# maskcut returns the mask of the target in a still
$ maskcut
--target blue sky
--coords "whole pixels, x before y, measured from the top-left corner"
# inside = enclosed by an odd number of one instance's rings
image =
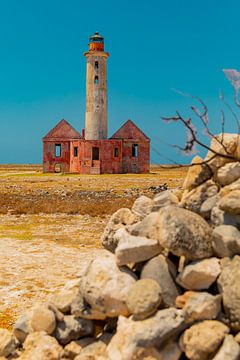
[[[222,72],[222,68],[235,68],[240,70],[240,51],[239,40],[240,2],[236,0],[164,0],[126,0],[116,1],[104,0],[100,1],[64,0],[0,0],[0,125],[0,163],[41,163],[41,138],[63,117],[79,130],[84,126],[85,102],[85,59],[82,53],[87,50],[89,36],[98,30],[105,38],[105,49],[110,52],[108,69],[109,136],[124,122],[130,118],[152,139],[152,162],[159,163],[168,162],[156,154],[155,150],[179,162],[186,162],[190,161],[166,144],[184,143],[184,130],[173,124],[166,125],[159,117],[171,115],[178,109],[187,115],[187,108],[191,102],[175,93],[172,87],[201,97],[209,106],[211,118],[210,123],[214,133],[220,130],[219,111],[223,106],[218,97],[220,88],[224,91],[227,100],[232,101],[232,88]],[[227,122],[226,130],[235,132],[235,126],[230,114],[226,113]]]

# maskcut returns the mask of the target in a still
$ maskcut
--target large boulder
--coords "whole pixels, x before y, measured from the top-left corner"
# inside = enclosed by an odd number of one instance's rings
[[[230,326],[236,331],[240,331],[240,280],[239,282],[240,276],[240,256],[236,256],[231,260],[227,259],[222,262],[223,269],[217,281],[218,287],[221,294],[222,292],[224,310],[225,314]]]
[[[169,206],[159,210],[158,225],[158,238],[160,245],[167,249],[177,256],[184,256],[188,259],[200,259],[206,257],[210,257],[212,254],[212,230],[206,221],[200,216],[188,210],[173,206]]]
[[[176,298],[179,294],[179,290],[175,283],[174,279],[171,273],[171,269],[174,265],[163,255],[158,256],[153,258],[146,262],[143,267],[141,272],[140,279],[151,279],[156,281],[159,285],[161,289],[161,293],[163,305],[167,307],[174,307]]]
[[[161,289],[158,283],[151,279],[143,279],[135,282],[130,289],[127,298],[127,305],[133,317],[134,320],[141,320],[145,319],[150,316],[156,312],[161,302]]]
[[[207,320],[193,325],[185,331],[182,339],[183,349],[188,359],[195,360],[205,360],[210,359],[215,352],[221,344],[225,337],[229,332],[229,328],[221,322],[214,320]]]
[[[85,274],[82,279],[81,286],[81,292],[85,301],[88,303],[92,310],[99,312],[104,318],[109,317],[115,317],[119,315],[128,315],[129,311],[126,304],[126,300],[130,287],[134,284],[136,280],[132,272],[128,269],[124,267],[120,268],[116,265],[115,256],[111,252],[93,260],[88,267]]]
[[[130,318],[126,318],[122,316],[119,317],[118,322],[117,331],[110,342],[107,349],[108,351],[109,360],[130,360],[134,359],[134,356],[141,347],[149,348],[150,347],[159,346],[183,329],[184,325],[184,318],[182,310],[178,310],[174,308],[170,308],[168,309],[160,310],[153,316],[142,321],[135,321]]]
[[[177,280],[178,284],[179,284],[186,289],[193,290],[197,290],[208,289],[216,280],[221,271],[219,259],[214,258],[207,259],[196,261],[186,266],[180,274],[178,275]]]
[[[138,263],[149,259],[159,254],[163,250],[158,241],[153,239],[151,239],[144,237],[130,235],[125,229],[119,229],[114,236],[118,238],[118,245],[115,251],[116,261],[118,266],[126,265],[132,263]]]

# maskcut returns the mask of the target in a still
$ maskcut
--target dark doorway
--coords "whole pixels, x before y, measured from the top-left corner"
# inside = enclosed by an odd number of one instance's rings
[[[92,160],[99,160],[99,147],[93,147],[92,150]]]

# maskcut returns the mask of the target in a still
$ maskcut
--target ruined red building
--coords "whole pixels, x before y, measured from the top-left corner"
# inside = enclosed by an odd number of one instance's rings
[[[64,119],[59,122],[43,139],[43,168],[44,172],[57,172],[91,174],[114,173],[145,173],[149,172],[150,151],[150,139],[130,120],[124,123],[120,129],[115,132],[115,134],[108,138],[107,101],[107,87],[106,74],[108,53],[104,51],[104,39],[97,32],[90,38],[89,51],[84,54],[86,58],[87,62],[86,95],[86,109],[85,128],[81,134],[76,130]]]

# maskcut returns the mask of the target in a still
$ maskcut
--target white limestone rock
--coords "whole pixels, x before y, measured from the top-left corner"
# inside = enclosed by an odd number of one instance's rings
[[[211,178],[212,174],[212,172],[209,166],[205,163],[204,162],[202,158],[198,156],[195,156],[192,160],[191,165],[193,165],[189,167],[188,172],[185,178],[183,185],[183,189],[186,190],[191,190],[196,187],[200,185],[207,180]]]
[[[213,231],[213,247],[215,255],[221,258],[222,257],[231,257],[235,255],[240,254],[240,234],[239,230],[235,227],[230,225],[222,225],[215,227]]]
[[[135,282],[130,289],[127,298],[127,305],[130,312],[133,316],[133,320],[141,320],[145,319],[150,316],[156,312],[161,302],[161,289],[157,282],[151,279],[142,279]]]
[[[128,225],[131,225],[137,221],[137,215],[133,214],[131,210],[127,208],[122,208],[118,210],[111,216],[111,217],[101,237],[101,240],[104,247],[108,250],[112,252],[114,252],[116,247],[117,247],[117,240],[114,236],[117,230],[121,228],[123,228]]]
[[[178,197],[170,190],[166,190],[158,194],[154,197],[153,202],[152,211],[157,211],[161,208],[168,205],[177,205],[179,202]]]
[[[115,253],[117,265],[121,266],[126,265],[132,263],[138,263],[147,260],[158,254],[162,252],[162,248],[157,240],[149,239],[145,237],[133,236],[128,233],[125,229],[120,229],[116,232],[115,236],[118,240],[118,245],[116,249],[115,248]]]
[[[21,360],[59,360],[62,348],[58,343],[56,339],[51,336],[47,335],[45,332],[41,331],[42,332],[34,332],[28,335],[23,345],[24,350],[18,359]]]
[[[163,255],[159,255],[147,261],[144,265],[141,272],[140,279],[151,279],[156,281],[159,285],[161,289],[161,293],[162,299],[164,306],[169,307],[175,307],[175,300],[179,293],[178,287],[176,285],[172,274],[170,270],[174,265]]]
[[[172,336],[182,330],[184,323],[184,319],[183,312],[174,308],[170,308],[168,309],[160,310],[153,316],[147,319],[140,321],[135,321],[130,318],[126,318],[122,316],[119,317],[118,322],[117,331],[110,342],[107,348],[109,360],[130,360],[134,359],[134,355],[138,352],[139,348],[147,348],[156,346],[160,346]]]
[[[161,246],[169,250],[174,254],[178,256],[184,256],[188,259],[199,259],[211,256],[212,254],[212,230],[206,221],[200,216],[188,210],[173,206],[168,206],[159,210],[158,215],[157,232],[158,239]]]
[[[188,359],[193,360],[205,360],[209,359],[213,355],[229,332],[229,328],[221,322],[214,320],[205,320],[192,326],[184,332],[182,340],[183,348]]]
[[[14,352],[17,347],[18,343],[17,339],[15,338],[11,332],[6,329],[0,329],[0,357],[7,357]]]
[[[239,360],[240,358],[240,347],[238,343],[237,343],[232,335],[227,335],[224,340],[222,345],[217,353],[213,358],[212,360]]]
[[[215,296],[207,292],[203,292],[187,291],[182,295],[178,296],[176,300],[176,306],[184,309],[186,316],[186,322],[189,323],[196,321],[207,320],[211,320],[216,319],[221,310],[221,300],[222,298],[220,294]]]
[[[216,177],[218,182],[223,186],[228,185],[240,178],[240,163],[238,162],[233,162],[225,165],[218,169]]]
[[[216,280],[218,276],[221,272],[221,268],[220,266],[219,259],[213,257],[213,258],[206,259],[193,262],[185,267],[182,272],[178,276],[176,280],[179,284],[186,289],[191,290],[197,290],[208,289]]]
[[[132,207],[132,213],[139,217],[139,219],[142,219],[151,212],[153,205],[153,200],[148,197],[144,195],[142,195],[136,199]]]
[[[136,280],[132,272],[128,269],[124,267],[120,268],[116,265],[115,256],[111,252],[93,260],[86,270],[85,276],[83,276],[81,284],[81,292],[85,301],[89,304],[93,311],[96,311],[102,314],[103,318],[110,317],[116,317],[119,315],[129,315],[129,311],[126,304],[126,300],[130,287],[134,284]]]

